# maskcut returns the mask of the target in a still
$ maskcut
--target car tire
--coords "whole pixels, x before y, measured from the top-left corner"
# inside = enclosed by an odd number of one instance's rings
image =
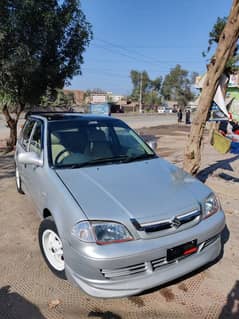
[[[62,279],[66,279],[64,259],[62,242],[60,238],[57,230],[56,225],[52,217],[47,217],[40,224],[38,236],[40,249],[47,265],[54,274],[58,277]]]
[[[25,194],[23,190],[22,189],[22,183],[19,171],[17,165],[15,168],[15,176],[16,186],[18,193],[23,194]]]

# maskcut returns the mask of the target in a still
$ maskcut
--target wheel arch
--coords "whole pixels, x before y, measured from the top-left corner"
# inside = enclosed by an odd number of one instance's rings
[[[59,218],[57,218],[57,214],[54,211],[54,209],[44,208],[42,214],[42,220],[44,220],[50,217],[54,222],[58,231],[59,234],[62,240],[63,240],[64,237],[63,224]]]
[[[53,217],[53,216],[51,212],[48,208],[45,208],[43,211],[43,219],[44,219],[48,217]]]

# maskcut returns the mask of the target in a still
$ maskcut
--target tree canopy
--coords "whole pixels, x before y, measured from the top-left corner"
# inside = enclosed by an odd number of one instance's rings
[[[71,92],[65,92],[61,89],[57,89],[55,94],[53,96],[52,92],[46,92],[46,94],[45,95],[41,97],[40,106],[41,107],[45,108],[49,108],[53,109],[57,107],[60,108],[62,108],[64,110],[71,110],[75,103],[74,98],[74,94]]]
[[[207,51],[202,53],[203,57],[206,57],[207,55],[211,50],[214,44],[216,45],[219,43],[220,37],[224,29],[228,19],[228,17],[218,17],[215,24],[213,25],[212,29],[209,34],[208,45]],[[229,75],[239,70],[238,62],[239,62],[238,48],[238,44],[235,44],[230,55],[231,56],[228,60],[226,64],[224,70],[225,75]],[[212,59],[212,61],[214,57],[213,55]]]
[[[180,106],[184,106],[195,97],[192,91],[192,86],[195,82],[195,78],[199,74],[195,72],[190,73],[186,70],[182,69],[180,65],[175,65],[165,77],[159,76],[153,80],[148,75],[147,71],[140,72],[136,70],[132,70],[130,74],[131,79],[133,86],[131,97],[134,100],[139,101],[140,95],[140,90],[142,86],[142,98],[143,104],[150,106],[155,106],[161,104],[162,96],[166,100],[172,100],[177,101]]]
[[[160,76],[156,78],[153,81],[152,78],[151,80],[146,70],[142,72],[135,70],[131,70],[131,71],[130,75],[133,86],[131,97],[134,100],[139,101],[140,96],[141,82],[142,79],[142,99],[144,104],[149,105],[157,105],[159,104],[161,99],[160,95],[160,91],[162,82],[162,77]]]
[[[83,53],[88,45],[92,37],[91,25],[87,21],[85,16],[81,9],[79,0],[1,0],[0,23],[0,94],[9,96],[16,106],[17,120],[26,105],[30,105],[38,104],[42,96],[48,91],[53,91],[57,88],[61,88],[65,85],[69,83],[73,76],[81,73],[81,65],[83,62]],[[9,109],[5,104],[3,111],[5,116],[9,116]]]
[[[189,101],[193,99],[194,95],[191,89],[191,85],[195,82],[193,82],[196,75],[196,74],[197,73],[193,72],[190,78],[189,73],[187,70],[182,69],[180,65],[176,65],[175,67],[171,69],[169,73],[165,76],[162,86],[161,93],[165,100],[172,100],[177,101],[180,106],[185,106]]]

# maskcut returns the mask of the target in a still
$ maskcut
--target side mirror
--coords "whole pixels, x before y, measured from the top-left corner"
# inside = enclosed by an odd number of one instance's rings
[[[19,163],[24,164],[30,164],[42,167],[43,165],[43,159],[39,157],[36,153],[32,152],[24,152],[26,153],[22,153],[18,154],[17,159]]]
[[[151,149],[153,149],[155,152],[157,148],[157,141],[155,140],[150,140],[148,141],[147,142],[147,143]]]

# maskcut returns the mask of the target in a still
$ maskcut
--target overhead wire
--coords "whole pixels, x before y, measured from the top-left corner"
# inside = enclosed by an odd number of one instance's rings
[[[127,54],[120,52],[116,52],[112,50],[106,46],[102,46],[103,48],[115,53],[117,53],[121,55],[124,54],[124,55],[133,59],[135,59],[135,56],[132,56],[132,54],[137,55],[141,57],[148,59],[146,60],[142,60],[143,62],[150,63],[176,63],[176,64],[180,62],[183,63],[191,63],[198,62],[198,60],[192,60],[188,59],[182,60],[178,59],[177,61],[175,60],[164,60],[151,57],[145,55],[140,52],[134,50],[130,50],[130,49],[125,47],[121,45],[116,44],[102,39],[97,37],[95,40],[103,43],[114,48],[117,48],[122,50],[126,52],[131,54],[131,56],[130,56]]]
[[[150,57],[137,51],[105,40],[98,37],[94,39],[99,43],[93,43],[94,47],[110,52],[114,54],[137,62],[150,64],[154,67],[154,71],[156,71],[156,67],[158,67],[160,72],[164,71],[169,72],[172,67],[171,64],[173,63],[177,64],[184,63],[196,64],[201,65],[200,61],[188,60],[176,60],[178,61],[170,60],[161,60]],[[89,67],[85,67],[85,71],[92,74],[112,78],[118,78],[130,80],[130,75],[127,76],[122,74],[111,72],[111,70],[103,69],[104,70]],[[100,59],[98,60],[101,64],[104,61],[109,63],[109,59]],[[114,63],[113,59],[110,61]]]

